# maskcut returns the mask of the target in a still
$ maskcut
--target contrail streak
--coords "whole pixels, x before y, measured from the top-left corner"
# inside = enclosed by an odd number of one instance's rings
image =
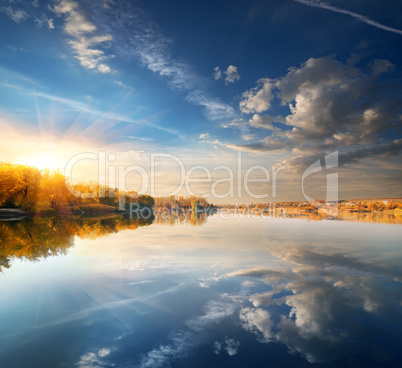
[[[390,27],[387,26],[372,20],[365,16],[355,13],[351,11],[339,8],[317,0],[293,0],[296,2],[304,4],[311,7],[316,7],[325,9],[339,13],[345,14],[353,17],[365,23],[373,26],[380,29],[402,35],[402,30]]]

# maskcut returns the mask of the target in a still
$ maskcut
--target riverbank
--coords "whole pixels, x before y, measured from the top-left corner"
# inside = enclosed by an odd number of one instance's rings
[[[16,209],[0,208],[0,221],[2,220],[6,220],[8,221],[20,219],[28,216],[29,214],[25,211],[19,210],[21,209]]]

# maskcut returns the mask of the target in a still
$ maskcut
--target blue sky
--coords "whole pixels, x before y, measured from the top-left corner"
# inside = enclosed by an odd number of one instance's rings
[[[248,164],[287,164],[289,178],[294,177],[314,161],[337,149],[340,153],[345,196],[357,196],[363,187],[365,196],[400,196],[401,106],[401,78],[402,4],[377,1],[317,1],[313,0],[281,1],[208,1],[199,2],[150,0],[144,1],[76,1],[70,0],[42,1],[2,0],[0,7],[0,127],[2,131],[0,161],[23,162],[34,164],[47,163],[60,166],[72,155],[82,151],[133,152],[141,153],[162,152],[184,156],[192,164],[230,163],[236,159],[236,152],[242,152]],[[355,181],[357,171],[362,181]]]

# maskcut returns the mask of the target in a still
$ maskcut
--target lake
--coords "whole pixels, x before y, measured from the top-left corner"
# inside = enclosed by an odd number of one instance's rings
[[[24,367],[212,367],[396,367],[402,358],[402,226],[398,224],[364,221],[348,221],[277,218],[252,216],[222,216],[218,213],[211,216],[174,216],[145,220],[119,218],[39,218],[0,222],[0,366],[5,368]]]

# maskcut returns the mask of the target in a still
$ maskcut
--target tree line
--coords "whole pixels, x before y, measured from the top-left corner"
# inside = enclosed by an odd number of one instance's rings
[[[171,196],[159,196],[155,197],[155,207],[162,208],[173,208],[190,209],[194,209],[195,207],[202,208],[210,208],[215,206],[207,201],[206,198],[201,197],[193,195],[189,197],[181,196],[169,195]]]
[[[119,191],[118,189],[100,185],[93,181],[86,183],[80,183],[70,188],[67,187],[65,176],[58,171],[44,170],[40,170],[31,166],[2,163],[0,166],[0,208],[17,208],[32,213],[74,211],[81,211],[85,209],[90,212],[110,212],[115,210],[119,205],[119,199],[124,198],[126,204],[128,209],[129,202],[135,202],[139,203],[141,207],[152,207],[155,203],[153,198],[148,195],[139,195],[134,191]],[[73,187],[79,195],[72,194]]]

